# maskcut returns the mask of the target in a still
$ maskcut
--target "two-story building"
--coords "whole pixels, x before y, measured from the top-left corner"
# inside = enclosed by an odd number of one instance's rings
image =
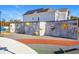
[[[46,29],[46,24],[49,22],[56,21],[65,20],[69,20],[69,10],[67,9],[60,9],[56,10],[47,8],[42,8],[38,9],[32,10],[26,12],[23,16],[23,22],[26,22],[24,26],[25,26],[25,33],[27,34],[31,34],[32,35],[37,34],[41,36],[45,35]],[[27,27],[27,23],[30,23],[29,27],[28,25]],[[49,26],[50,26],[50,25],[49,24]]]

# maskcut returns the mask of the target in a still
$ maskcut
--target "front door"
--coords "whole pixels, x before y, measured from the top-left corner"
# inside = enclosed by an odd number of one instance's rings
[[[45,32],[46,25],[45,27],[46,23],[47,22],[40,22],[40,27],[39,25],[40,31],[39,29],[40,36],[44,36]]]

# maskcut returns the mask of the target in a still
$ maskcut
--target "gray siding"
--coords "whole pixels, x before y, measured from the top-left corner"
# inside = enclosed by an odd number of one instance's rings
[[[55,21],[55,12],[51,11],[53,12],[47,12],[39,13],[35,15],[32,15],[28,16],[30,15],[25,15],[23,16],[23,20],[24,22],[28,21],[32,22],[33,21],[38,21],[38,17],[39,19],[39,21]]]
[[[16,28],[15,32],[18,33],[24,34],[25,32],[25,27],[24,23],[15,23]]]
[[[67,20],[63,21],[64,19],[61,21],[55,21],[55,12],[53,11],[50,12],[46,12],[40,13],[37,14],[37,12],[35,16],[35,14],[33,15],[27,16],[29,15],[24,15],[23,18],[23,22],[25,22],[29,21],[30,22],[30,26],[28,27],[24,25],[25,30],[25,34],[34,35],[34,32],[39,32],[40,31],[39,26],[39,22],[46,22],[46,25],[45,36],[52,36],[61,37],[68,38],[77,39],[77,31],[73,30],[78,27],[77,26],[77,25],[74,27],[73,27],[75,22],[76,25],[77,23],[77,20],[72,20],[74,21]],[[61,28],[62,24],[64,24],[65,22],[68,26],[66,30],[64,30]],[[39,21],[38,22],[38,20],[39,20]]]
[[[45,36],[52,36],[53,37],[54,36],[54,37],[64,37],[65,38],[77,39],[77,31],[75,29],[77,28],[77,25],[76,24],[77,24],[77,21],[57,21],[57,22],[46,22],[46,30],[45,30]],[[40,29],[39,29],[39,22],[30,22],[30,26],[29,27],[25,26],[25,34],[34,35],[34,32],[38,32],[39,33]],[[68,26],[67,29],[64,30],[64,29],[62,29],[62,24],[66,23]],[[73,27],[74,25],[75,27]],[[74,24],[75,24],[75,25]]]
[[[63,37],[68,38],[77,39],[77,31],[75,30],[77,27],[77,25],[74,27],[73,28],[74,25],[72,24],[77,24],[77,23],[77,21],[60,21],[58,22],[47,22],[46,26],[46,30],[45,34],[46,36],[50,36]],[[65,30],[64,31],[61,27],[63,23],[67,23],[68,24],[68,28]],[[52,29],[53,27],[53,31]]]
[[[53,12],[46,12],[39,15],[39,20],[42,21],[55,21],[55,13]]]
[[[39,23],[37,22],[30,22],[30,26],[29,27],[25,26],[25,33],[30,35],[34,35],[34,32],[39,32]]]

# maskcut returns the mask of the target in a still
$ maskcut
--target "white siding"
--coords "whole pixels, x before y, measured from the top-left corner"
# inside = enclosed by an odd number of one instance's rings
[[[13,33],[15,32],[15,24],[13,23],[11,24],[10,25],[10,32]]]
[[[46,23],[47,22],[40,22],[40,36],[44,36],[45,35]]]
[[[55,21],[66,20],[68,20],[69,15],[68,17],[68,11],[63,12],[56,10],[55,15]]]
[[[55,21],[55,12],[53,11],[48,11],[46,12],[36,13],[29,15],[24,15],[23,18],[24,21],[38,21],[38,17],[39,19],[39,21]]]

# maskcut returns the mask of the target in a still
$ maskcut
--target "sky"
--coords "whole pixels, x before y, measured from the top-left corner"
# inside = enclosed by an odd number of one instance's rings
[[[21,19],[22,21],[23,17],[23,14],[28,11],[31,10],[41,8],[45,8],[56,9],[65,8],[69,9],[70,13],[70,15],[79,17],[79,5],[0,5],[0,12],[1,10],[0,19],[1,21],[3,17],[4,19],[5,17],[6,21],[9,21],[11,19]]]

